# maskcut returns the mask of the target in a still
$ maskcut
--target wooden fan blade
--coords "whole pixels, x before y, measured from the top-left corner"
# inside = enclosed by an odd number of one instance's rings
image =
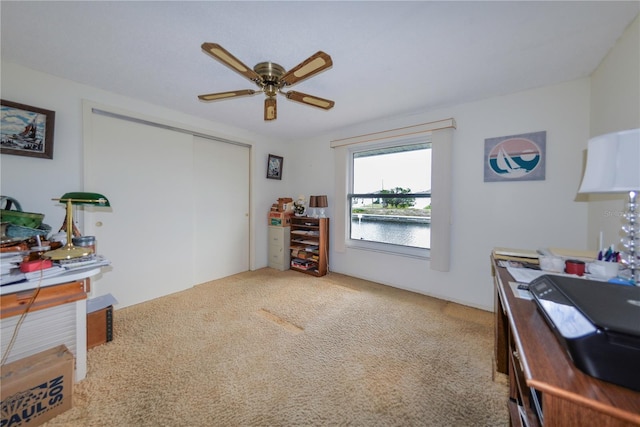
[[[240,90],[238,91],[233,91],[200,95],[199,94],[198,98],[203,101],[213,101],[237,97],[248,96],[254,95],[257,92],[253,90]]]
[[[274,97],[268,97],[265,99],[264,108],[264,120],[267,121],[275,120],[277,117],[277,105],[276,98]]]
[[[306,104],[314,107],[321,108],[327,110],[331,109],[335,104],[335,102],[330,100],[314,96],[299,92],[293,91],[285,92],[285,96],[290,100]]]
[[[330,56],[322,51],[318,51],[318,52],[287,72],[280,80],[289,86],[311,77],[332,66],[332,60]]]
[[[250,80],[256,82],[261,81],[261,77],[252,69],[246,65],[218,44],[205,42],[201,46],[204,51],[233,70],[241,74]]]

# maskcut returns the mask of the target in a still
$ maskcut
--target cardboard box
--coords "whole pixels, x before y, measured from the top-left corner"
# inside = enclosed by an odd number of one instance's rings
[[[0,389],[1,407],[1,413],[0,426],[4,427],[37,426],[64,412],[72,407],[74,357],[64,344],[2,366],[0,381],[2,385]]]
[[[278,211],[283,212],[290,210],[293,204],[293,199],[288,197],[286,198],[279,198],[277,204]]]
[[[279,226],[286,227],[291,225],[291,212],[269,212],[268,225],[275,226]]]

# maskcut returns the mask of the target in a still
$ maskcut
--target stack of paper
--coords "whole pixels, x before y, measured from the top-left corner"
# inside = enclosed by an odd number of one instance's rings
[[[549,250],[554,256],[558,256],[567,259],[574,259],[581,260],[587,262],[594,261],[597,257],[597,251],[586,251],[574,250],[558,248],[549,248]]]
[[[54,265],[52,267],[40,270],[24,273],[27,280],[35,280],[47,278],[56,276],[64,273],[67,271],[63,267]]]
[[[7,285],[19,281],[24,280],[24,275],[19,271],[19,266],[23,259],[23,256],[18,254],[12,253],[5,253],[0,260],[0,269],[1,273],[0,278],[0,285]]]
[[[495,247],[493,250],[493,255],[494,259],[498,260],[502,260],[517,261],[526,263],[537,264],[539,263],[539,256],[538,252],[534,250],[522,249],[517,249],[501,247]]]

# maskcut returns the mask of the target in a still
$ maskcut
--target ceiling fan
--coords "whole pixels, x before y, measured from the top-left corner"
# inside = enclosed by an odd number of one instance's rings
[[[201,46],[205,53],[242,75],[256,84],[260,90],[249,89],[200,95],[197,97],[203,101],[213,101],[253,95],[259,92],[264,92],[266,96],[264,107],[264,120],[268,121],[277,119],[277,110],[276,97],[277,93],[284,95],[287,99],[327,110],[331,109],[335,105],[334,101],[294,91],[283,91],[284,87],[291,86],[309,78],[332,66],[332,59],[328,54],[319,51],[287,72],[280,64],[269,62],[261,62],[251,69],[218,44],[205,42]]]

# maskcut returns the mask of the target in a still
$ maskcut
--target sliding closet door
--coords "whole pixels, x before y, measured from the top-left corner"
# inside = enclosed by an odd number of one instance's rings
[[[103,254],[112,262],[112,267],[91,283],[97,295],[112,293],[119,302],[119,307],[128,306],[185,289],[194,285],[193,263],[194,247],[193,209],[194,205],[193,168],[193,136],[156,127],[92,113],[88,132],[85,136],[85,191],[102,193],[110,199],[112,210],[85,209],[85,234],[96,236],[98,253]]]
[[[249,270],[249,147],[241,146],[198,137],[194,137],[195,209],[195,219],[194,223],[195,243],[194,270],[196,284],[202,283]]]

